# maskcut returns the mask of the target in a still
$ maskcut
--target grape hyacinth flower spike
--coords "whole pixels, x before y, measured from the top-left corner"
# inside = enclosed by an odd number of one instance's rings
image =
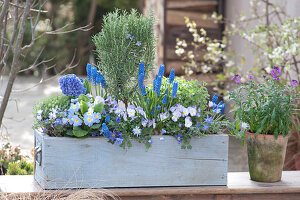
[[[92,67],[91,64],[87,64],[86,68],[87,74],[87,78],[90,83],[92,81],[91,70]]]
[[[96,81],[97,75],[98,71],[97,73],[97,68],[96,67],[92,67],[91,70],[91,75],[93,84],[96,85]]]
[[[158,71],[158,76],[159,76],[163,77],[164,73],[165,66],[164,65],[160,65],[159,72]]]
[[[169,83],[171,83],[172,84],[174,80],[175,76],[175,71],[172,67],[172,69],[169,76]]]
[[[177,94],[178,86],[178,82],[174,82],[173,85],[172,92],[172,96],[171,94],[172,98],[175,98]]]

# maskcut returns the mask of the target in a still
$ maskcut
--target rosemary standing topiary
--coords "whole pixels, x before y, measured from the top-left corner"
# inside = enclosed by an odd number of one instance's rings
[[[103,20],[103,27],[100,33],[99,33],[92,37],[96,47],[96,51],[98,58],[98,68],[104,76],[108,86],[107,91],[114,98],[123,102],[127,108],[127,106],[133,96],[134,92],[138,91],[138,80],[137,82],[139,64],[144,61],[144,66],[145,78],[147,78],[149,72],[153,69],[155,53],[155,46],[156,38],[153,32],[153,27],[155,20],[150,14],[147,18],[141,14],[138,14],[136,10],[132,9],[130,13],[123,11],[117,10],[105,16]]]

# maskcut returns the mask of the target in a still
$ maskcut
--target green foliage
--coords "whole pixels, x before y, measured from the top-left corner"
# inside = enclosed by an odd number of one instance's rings
[[[70,99],[72,98],[71,96],[67,96],[60,94],[56,95],[54,95],[47,98],[42,99],[34,105],[33,112],[34,112],[34,116],[36,119],[37,115],[37,111],[39,110],[43,110],[42,114],[41,115],[43,119],[47,119],[48,118],[52,108],[56,109],[58,108],[63,111],[68,109],[70,106]]]
[[[24,160],[22,160],[18,162],[13,162],[9,163],[9,164],[6,175],[33,175],[33,169],[34,167],[32,162],[29,163]]]
[[[136,10],[131,10],[131,13],[117,10],[105,16],[103,20],[103,27],[100,33],[96,34],[93,38],[96,47],[96,51],[98,58],[98,67],[104,76],[108,86],[108,92],[114,99],[123,101],[127,107],[127,105],[130,99],[137,90],[138,67],[141,62],[145,62],[145,76],[147,77],[149,72],[153,69],[153,65],[155,53],[155,44],[156,38],[153,32],[154,18],[151,16],[146,17],[140,14],[138,14]]]
[[[176,78],[176,80],[179,84],[178,85],[179,89],[177,94],[181,104],[186,107],[196,105],[196,106],[201,108],[201,110],[205,110],[207,107],[207,103],[209,96],[206,86],[206,82],[200,83],[196,80],[187,81],[184,79],[180,78]]]
[[[43,99],[36,103],[33,109],[34,119],[35,117],[36,121],[33,126],[33,129],[45,128],[45,130],[44,131],[51,135],[59,136],[65,133],[68,128],[68,126],[63,126],[63,125],[60,121],[59,125],[53,125],[56,123],[56,119],[58,118],[60,119],[66,115],[65,111],[69,109],[71,100],[72,98],[71,96],[67,96],[60,94],[61,95],[56,95]],[[49,114],[53,111],[51,110],[55,110],[57,112],[55,115],[55,119],[49,119]],[[43,112],[39,116],[39,111]]]
[[[7,141],[3,143],[0,150],[0,175],[4,175],[6,172],[9,166],[9,163],[14,162],[21,160],[22,156],[20,152],[20,148],[18,146],[14,147],[10,144],[11,143]],[[3,140],[4,141],[9,139],[5,137]]]
[[[293,87],[281,84],[275,79],[266,79],[265,83],[257,83],[251,80],[245,84],[240,85],[235,91],[229,92],[230,98],[234,102],[237,108],[233,117],[237,120],[236,125],[236,129],[241,129],[242,131],[236,136],[240,137],[244,137],[244,131],[250,130],[249,131],[256,134],[266,134],[273,135],[277,138],[278,135],[288,135],[290,129],[292,124],[293,105],[293,101],[295,97],[295,91]]]

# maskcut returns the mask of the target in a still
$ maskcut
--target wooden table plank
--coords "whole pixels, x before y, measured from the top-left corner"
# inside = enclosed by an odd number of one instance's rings
[[[202,186],[180,187],[158,187],[136,188],[119,188],[109,189],[107,190],[121,197],[133,197],[130,199],[139,199],[136,197],[143,197],[143,199],[151,199],[155,196],[180,196],[184,199],[194,199],[191,197],[199,197],[200,194],[203,197],[207,196],[217,195],[219,200],[222,196],[226,199],[229,194],[235,199],[251,199],[250,196],[256,194],[257,198],[262,194],[270,195],[270,198],[277,194],[288,194],[291,196],[289,197],[298,196],[300,200],[300,171],[284,171],[281,181],[274,183],[265,183],[255,182],[250,180],[248,172],[232,172],[228,173],[228,186]],[[17,176],[0,176],[0,191],[6,193],[20,193],[53,192],[58,190],[42,190],[36,182],[34,181],[33,176]],[[73,192],[77,190],[66,190],[66,192]],[[149,198],[145,197],[149,196]]]

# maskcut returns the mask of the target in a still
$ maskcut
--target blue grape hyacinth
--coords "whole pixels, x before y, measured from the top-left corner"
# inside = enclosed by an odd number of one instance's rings
[[[172,69],[169,76],[169,83],[171,83],[172,84],[174,80],[175,76],[175,71],[172,67]]]
[[[91,75],[93,84],[96,85],[97,81],[97,73],[98,75],[97,68],[96,67],[92,67],[91,70]]]
[[[74,74],[63,75],[59,80],[60,87],[61,89],[63,94],[67,96],[70,95],[74,97],[78,97],[80,94],[84,94],[86,93],[86,89],[80,79]]]
[[[87,72],[87,78],[89,82],[92,81],[91,71],[92,65],[91,64],[87,64],[86,70]]]
[[[175,98],[177,94],[178,86],[178,82],[174,82],[173,85],[172,92],[171,96],[173,97],[171,98]]]

